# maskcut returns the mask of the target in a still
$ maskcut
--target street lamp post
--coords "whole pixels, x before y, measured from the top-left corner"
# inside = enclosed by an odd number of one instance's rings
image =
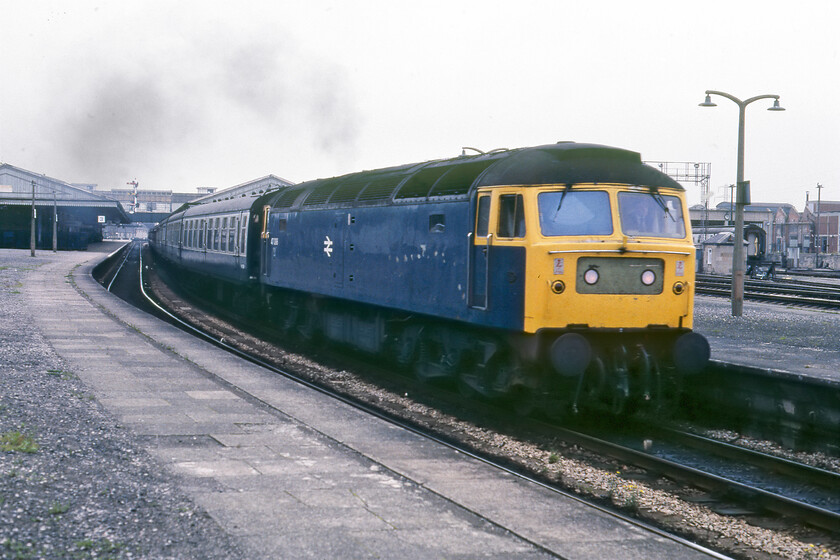
[[[737,104],[739,108],[739,120],[736,194],[735,209],[735,227],[733,241],[732,288],[732,316],[741,316],[743,311],[743,294],[746,265],[744,253],[743,239],[744,208],[749,202],[748,186],[744,181],[744,146],[745,112],[747,105],[760,99],[771,98],[775,100],[773,106],[767,109],[773,111],[781,111],[785,109],[779,106],[779,95],[759,95],[743,101],[730,94],[720,91],[706,90],[706,99],[698,106],[705,107],[713,107],[717,105],[711,101],[711,95],[718,95],[729,99]]]
[[[821,231],[821,223],[820,209],[821,193],[822,185],[818,183],[817,186],[818,193],[817,210],[817,221],[815,246],[816,250],[815,259],[815,268],[820,269],[820,251],[822,247],[820,235]]]

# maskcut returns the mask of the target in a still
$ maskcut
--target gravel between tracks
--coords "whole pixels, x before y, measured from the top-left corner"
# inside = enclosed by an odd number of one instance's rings
[[[179,488],[177,477],[166,474],[131,434],[109,415],[37,331],[31,328],[23,335],[19,325],[30,323],[22,290],[29,273],[49,256],[32,258],[25,251],[3,251],[0,260],[0,441],[0,558],[208,558],[243,558],[236,545],[203,510],[198,509]]]

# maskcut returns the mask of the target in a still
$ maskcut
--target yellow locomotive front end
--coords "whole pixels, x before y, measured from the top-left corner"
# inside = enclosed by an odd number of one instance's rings
[[[541,362],[550,364],[555,380],[567,387],[565,394],[574,394],[573,409],[583,400],[602,400],[619,412],[631,403],[660,400],[664,379],[698,372],[707,365],[709,349],[705,338],[692,332],[694,299],[695,255],[684,191],[680,188],[642,186],[614,183],[581,183],[565,185],[507,186],[478,193],[493,199],[500,209],[496,232],[522,230],[522,237],[500,235],[495,244],[517,243],[525,249],[524,332],[536,342],[532,356]],[[517,200],[510,226],[503,226],[504,200]]]
[[[572,188],[543,187],[529,190],[535,215],[532,223],[539,224],[538,236],[532,240],[527,262],[528,275],[525,306],[525,331],[534,333],[547,329],[583,330],[686,329],[692,328],[695,256],[683,193],[675,190],[619,185],[576,185]]]

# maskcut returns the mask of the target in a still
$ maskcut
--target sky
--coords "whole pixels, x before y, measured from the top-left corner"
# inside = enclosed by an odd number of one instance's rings
[[[227,188],[271,173],[295,182],[382,167],[457,156],[465,145],[487,151],[576,140],[637,150],[646,161],[711,163],[710,206],[728,199],[728,186],[736,181],[738,105],[715,95],[716,108],[699,107],[707,89],[723,91],[743,100],[763,94],[779,95],[784,112],[767,112],[773,100],[758,100],[746,108],[745,176],[751,183],[753,202],[791,203],[801,210],[808,195],[815,200],[821,183],[821,200],[840,200],[840,2],[829,0],[792,3],[740,1],[480,1],[216,1],[0,1],[3,22],[0,55],[0,161],[73,183],[97,183],[101,189],[122,188],[135,179],[143,189],[195,192],[197,187]],[[685,182],[690,204],[701,203],[700,186]]]

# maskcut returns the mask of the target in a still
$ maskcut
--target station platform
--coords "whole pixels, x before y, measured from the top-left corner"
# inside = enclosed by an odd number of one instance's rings
[[[695,299],[694,330],[707,337],[711,345],[711,360],[752,369],[764,370],[782,375],[812,378],[840,386],[840,312],[789,307],[768,303],[744,301],[742,316],[736,317],[731,316],[731,302],[725,298],[698,295]]]
[[[131,306],[106,291],[91,278],[90,271],[106,254],[91,252],[42,253],[20,289],[28,301],[29,321],[16,326],[22,331],[35,328],[113,416],[179,481],[180,487],[254,558],[551,558],[588,559],[721,558],[708,551],[690,547],[567,497],[551,493],[378,419],[233,356]]]

